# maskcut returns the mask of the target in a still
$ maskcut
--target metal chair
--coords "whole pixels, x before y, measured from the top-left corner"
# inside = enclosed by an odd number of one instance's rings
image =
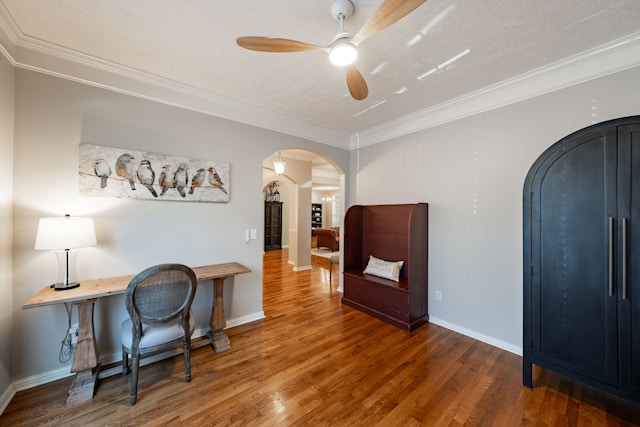
[[[130,405],[136,404],[139,365],[141,356],[158,352],[175,346],[182,341],[184,349],[185,375],[186,382],[190,382],[191,378],[190,356],[191,338],[195,325],[195,321],[191,308],[197,286],[197,280],[194,272],[189,267],[179,264],[160,264],[146,269],[135,276],[130,282],[125,292],[124,301],[130,317],[122,323],[121,333],[123,374],[129,373],[128,355],[131,355],[131,372]]]

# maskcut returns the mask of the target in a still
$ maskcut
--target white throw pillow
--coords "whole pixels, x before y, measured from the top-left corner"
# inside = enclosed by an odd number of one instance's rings
[[[372,256],[370,256],[367,267],[365,268],[364,273],[369,274],[388,279],[398,282],[401,269],[405,261],[397,261],[393,262],[382,260]]]

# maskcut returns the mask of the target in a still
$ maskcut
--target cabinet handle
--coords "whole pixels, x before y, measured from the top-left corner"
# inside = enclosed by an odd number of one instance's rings
[[[609,216],[608,221],[608,290],[609,296],[613,296],[614,286],[614,218]]]
[[[628,279],[628,223],[628,218],[622,218],[622,299],[625,300],[627,299]]]

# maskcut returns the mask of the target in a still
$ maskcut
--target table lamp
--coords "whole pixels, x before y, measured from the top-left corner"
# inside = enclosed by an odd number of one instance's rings
[[[97,244],[93,219],[86,217],[71,217],[68,214],[63,217],[55,217],[41,218],[39,222],[35,244],[35,250],[55,250],[58,261],[58,276],[56,282],[52,286],[56,290],[65,290],[75,288],[79,286],[79,282],[75,280],[75,260],[77,256],[77,251],[70,250],[84,247],[93,246]],[[73,278],[69,275],[73,273]]]

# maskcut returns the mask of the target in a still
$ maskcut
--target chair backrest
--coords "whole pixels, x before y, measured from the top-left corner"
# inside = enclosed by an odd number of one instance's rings
[[[140,332],[141,323],[150,324],[164,323],[188,314],[196,291],[197,281],[195,274],[191,268],[181,264],[160,264],[146,269],[135,276],[130,282],[125,292],[125,304],[133,323],[134,331]]]

